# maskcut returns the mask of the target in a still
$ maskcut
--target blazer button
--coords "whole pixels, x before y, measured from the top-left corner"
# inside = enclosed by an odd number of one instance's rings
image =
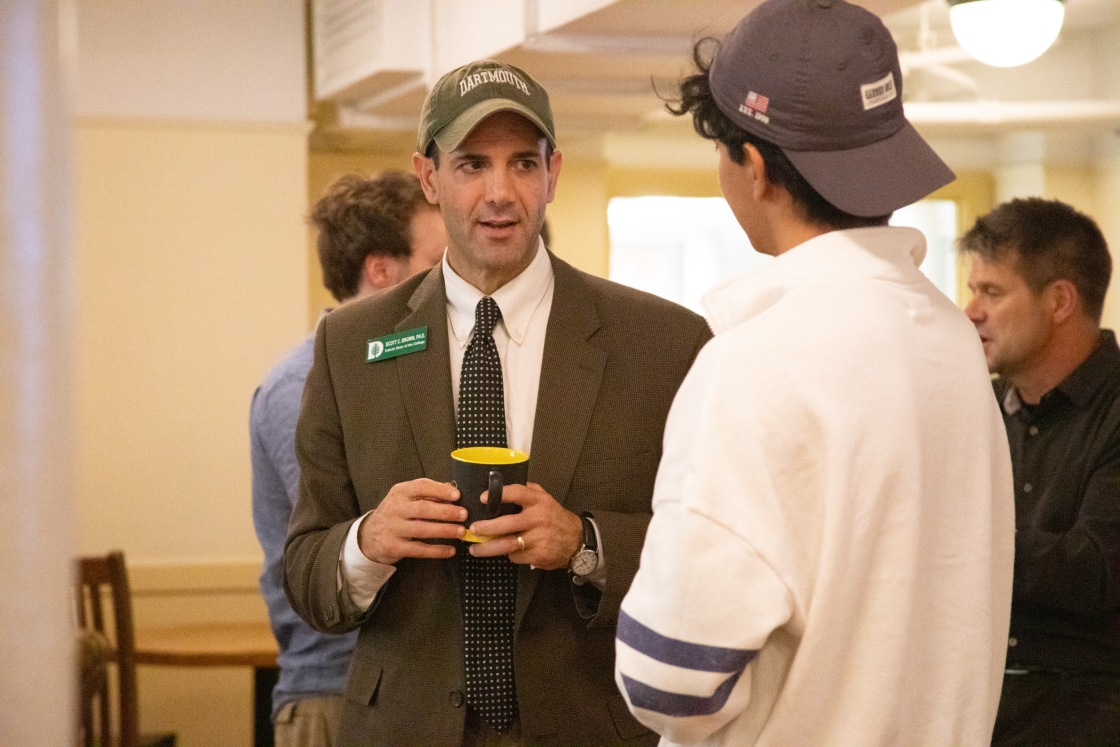
[[[450,692],[449,700],[451,705],[456,708],[462,707],[464,700],[463,692],[456,690]]]

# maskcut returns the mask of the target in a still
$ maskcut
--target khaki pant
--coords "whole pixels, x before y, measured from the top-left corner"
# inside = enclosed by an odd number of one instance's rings
[[[276,747],[337,747],[337,739],[344,699],[342,695],[310,697],[287,703],[277,713],[274,726],[275,743]]]

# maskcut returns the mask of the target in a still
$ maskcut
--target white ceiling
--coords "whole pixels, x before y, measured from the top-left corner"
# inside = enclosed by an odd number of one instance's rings
[[[656,92],[672,96],[678,79],[692,72],[691,51],[695,40],[707,36],[721,37],[731,30],[748,11],[759,4],[758,0],[621,0],[540,37],[527,39],[525,44],[497,56],[534,74],[550,92],[558,125],[573,134],[638,130],[670,121]],[[881,15],[906,8],[913,0],[862,0],[858,3]]]
[[[992,144],[1022,131],[1041,132],[1054,143],[1047,150],[1077,160],[1093,157],[1120,126],[1120,0],[1067,0],[1067,22],[1055,46],[1035,62],[1013,70],[992,68],[971,60],[957,46],[948,23],[948,5],[942,0],[861,0],[857,3],[882,16],[898,42],[906,74],[903,89],[909,117],[934,144],[970,161],[996,158]],[[703,36],[722,36],[760,0],[618,0],[544,33],[518,30],[523,41],[493,55],[525,69],[550,91],[561,146],[570,152],[583,150],[611,159],[639,158],[676,166],[711,158],[711,148],[692,135],[690,122],[669,116],[657,92],[672,96],[676,80],[691,71],[690,52],[693,42]],[[320,127],[315,139],[322,148],[384,141],[407,144],[429,82],[417,75],[416,84],[369,100],[340,97],[336,102],[342,115]]]

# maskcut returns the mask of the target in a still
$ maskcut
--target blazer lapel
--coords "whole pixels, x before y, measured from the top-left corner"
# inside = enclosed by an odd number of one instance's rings
[[[427,326],[428,345],[421,353],[397,357],[401,394],[425,477],[440,482],[451,481],[450,453],[455,449],[455,427],[453,397],[451,383],[446,298],[441,264],[437,264],[416,289],[407,305],[413,311],[394,328],[397,332]],[[453,559],[443,564],[454,588],[459,586],[458,562]]]
[[[436,481],[445,482],[451,479],[450,454],[454,447],[454,417],[449,358],[446,300],[441,266],[437,265],[417,287],[408,304],[412,312],[395,327],[396,332],[427,326],[427,348],[421,353],[404,355],[397,358],[402,401],[406,410],[425,476]]]
[[[607,360],[606,351],[591,344],[588,340],[601,326],[594,298],[577,271],[566,263],[551,256],[554,271],[555,289],[546,333],[533,435],[528,481],[538,483],[561,504],[565,503],[590,422]],[[518,581],[516,625],[520,625],[541,573],[522,565]]]

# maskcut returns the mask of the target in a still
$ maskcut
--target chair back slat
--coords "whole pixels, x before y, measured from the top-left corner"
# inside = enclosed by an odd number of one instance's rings
[[[96,691],[98,724],[95,730],[93,704],[83,698],[79,711],[86,746],[90,747],[96,738],[103,745],[116,744],[120,747],[135,747],[139,739],[135,647],[131,595],[123,552],[115,551],[104,556],[84,557],[77,560],[77,614],[79,626],[95,630],[105,636],[111,647],[111,660],[118,664],[115,690],[118,719],[117,728],[113,730],[108,681]]]

